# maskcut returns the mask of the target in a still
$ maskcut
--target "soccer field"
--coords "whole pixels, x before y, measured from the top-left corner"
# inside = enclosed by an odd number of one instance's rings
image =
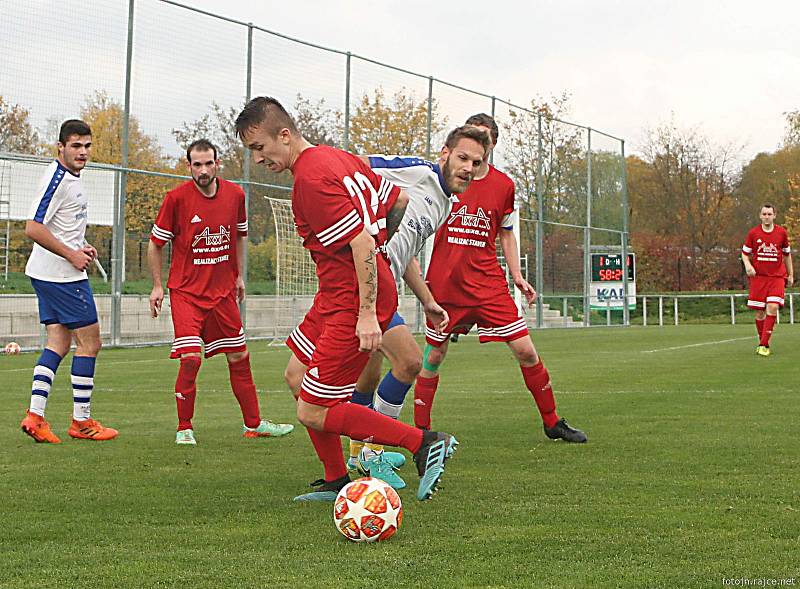
[[[65,436],[72,402],[65,362],[51,393],[47,416],[63,445],[37,445],[18,429],[27,404],[34,354],[0,358],[0,377],[5,381],[0,408],[0,494],[3,518],[0,539],[0,588],[127,587],[241,588],[272,587],[554,587],[722,587],[724,578],[800,578],[800,477],[797,440],[800,328],[780,324],[773,338],[773,357],[756,357],[753,325],[543,331],[533,336],[551,374],[561,415],[590,436],[586,446],[546,440],[534,405],[504,344],[478,345],[474,336],[451,345],[433,415],[434,427],[455,433],[462,445],[449,464],[440,490],[429,503],[415,501],[417,476],[411,463],[400,471],[410,485],[400,493],[406,510],[403,526],[391,541],[370,545],[349,543],[333,528],[330,504],[294,504],[291,499],[322,473],[305,432],[300,428],[287,438],[260,440],[241,439],[241,417],[228,385],[224,359],[214,358],[201,369],[195,424],[198,447],[175,447],[173,382],[177,367],[162,348],[102,351],[96,377],[94,417],[121,430],[118,440],[106,443],[78,442]],[[271,419],[296,423],[291,399],[281,380],[289,350],[254,341],[250,346],[264,414]]]

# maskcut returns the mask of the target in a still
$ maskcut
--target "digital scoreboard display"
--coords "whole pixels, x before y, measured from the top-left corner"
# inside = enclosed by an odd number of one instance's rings
[[[591,282],[623,282],[623,273],[622,254],[617,254],[593,253],[591,256]],[[632,283],[635,279],[635,254],[629,253],[627,257],[627,265],[628,281]]]

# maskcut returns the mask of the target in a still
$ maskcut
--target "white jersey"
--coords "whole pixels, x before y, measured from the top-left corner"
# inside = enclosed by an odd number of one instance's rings
[[[426,239],[435,233],[445,222],[457,197],[449,193],[439,166],[426,160],[414,157],[371,155],[369,159],[370,167],[378,174],[404,190],[409,195],[409,202],[398,230],[390,239],[387,245],[387,251],[395,279],[399,283],[411,258],[417,255],[423,247]]]
[[[73,249],[81,248],[85,243],[85,233],[87,222],[87,199],[80,177],[74,174],[56,160],[50,164],[41,179],[27,219],[42,223],[56,238]],[[34,279],[60,283],[77,281],[88,278],[86,272],[78,270],[68,261],[35,243],[25,269],[26,275]]]

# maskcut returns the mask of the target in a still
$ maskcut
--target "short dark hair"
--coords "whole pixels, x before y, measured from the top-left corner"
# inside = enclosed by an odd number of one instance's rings
[[[453,129],[448,135],[444,145],[449,149],[453,149],[462,138],[470,139],[479,143],[484,148],[484,154],[490,149],[490,139],[486,132],[471,125],[466,125]]]
[[[489,128],[493,143],[497,143],[499,135],[499,129],[493,117],[484,113],[480,113],[471,116],[466,120],[465,125],[481,126]]]
[[[770,204],[766,203],[768,204],[763,204],[761,207],[761,209],[766,208],[771,208],[775,214],[776,210],[774,206],[775,205]]]
[[[214,155],[214,160],[218,160],[217,150],[216,146],[210,141],[204,138],[202,138],[192,142],[187,148],[186,155],[188,162],[191,163],[191,152],[195,150],[199,151],[203,151],[212,150]]]
[[[261,96],[251,99],[239,114],[235,122],[236,135],[242,140],[245,132],[265,122],[268,123],[267,130],[270,134],[277,135],[282,129],[286,128],[295,133],[299,132],[293,119],[277,99],[270,97]]]
[[[83,136],[87,135],[91,136],[92,134],[90,126],[80,119],[70,119],[63,122],[60,128],[58,141],[62,144],[66,144],[69,137],[74,135]]]

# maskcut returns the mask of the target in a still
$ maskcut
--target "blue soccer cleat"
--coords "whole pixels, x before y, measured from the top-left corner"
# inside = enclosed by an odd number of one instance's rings
[[[395,473],[392,465],[385,457],[385,452],[374,454],[368,459],[365,454],[366,447],[360,453],[357,461],[358,469],[361,474],[382,480],[388,484],[396,490],[402,489],[406,487],[406,483],[400,476]]]
[[[419,476],[421,477],[417,493],[417,499],[423,501],[428,499],[433,495],[444,472],[444,464],[452,455],[456,449],[458,444],[454,437],[447,433],[424,431],[423,436],[423,444],[414,456]]]
[[[333,503],[338,495],[339,491],[351,481],[349,475],[347,475],[333,481],[327,482],[323,479],[319,479],[309,484],[313,488],[318,488],[318,490],[296,496],[293,500],[295,502],[328,502]]]

